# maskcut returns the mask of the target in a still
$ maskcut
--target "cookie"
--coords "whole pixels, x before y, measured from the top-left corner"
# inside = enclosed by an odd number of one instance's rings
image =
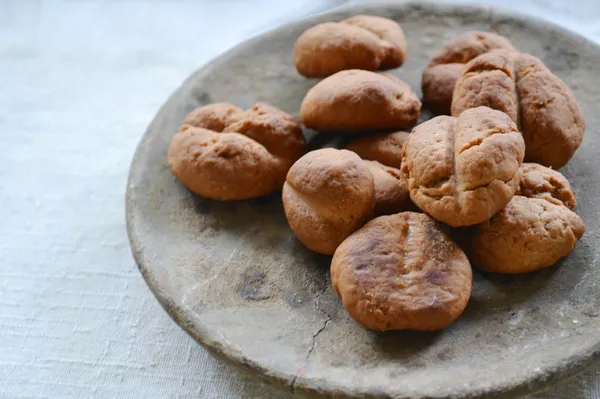
[[[286,217],[291,228],[304,245],[315,252],[331,255],[342,241],[372,218],[375,201],[375,189],[373,175],[366,163],[357,155],[351,151],[328,148],[310,152],[298,160],[290,169],[283,190],[282,197]]]
[[[520,170],[520,181],[518,190],[516,194],[530,198],[541,198],[558,205],[563,205],[572,210],[576,204],[576,200],[570,184],[563,174],[557,171],[541,165],[533,163],[524,163]]]
[[[551,266],[571,252],[585,231],[585,225],[582,219],[567,207],[561,204],[557,204],[542,198],[533,197],[515,196],[505,208],[489,220],[474,228],[470,251],[470,259],[481,269],[490,272],[509,274],[525,273]]]
[[[505,37],[489,32],[468,32],[445,44],[442,48],[430,61],[422,76],[422,90],[425,103],[434,111],[441,114],[450,114],[453,92],[457,81],[465,64],[474,58],[493,49],[504,49],[515,50],[512,45]]]
[[[370,134],[351,141],[345,148],[356,153],[363,159],[377,161],[384,165],[399,169],[402,159],[403,146],[411,133],[401,131],[390,133]]]
[[[421,107],[421,103],[417,96],[406,83],[392,75],[359,70],[347,70],[335,74],[321,81],[309,90],[302,102],[300,110],[300,116],[303,124],[310,128],[323,132],[338,133],[347,133],[368,130],[404,129],[413,126],[419,118]]]
[[[374,219],[346,239],[336,250],[331,263],[331,278],[333,287],[351,316],[363,326],[378,331],[407,329],[429,331],[446,328],[460,316],[465,308],[471,293],[472,275],[470,264],[465,254],[438,225],[431,217],[421,213],[405,212],[389,216],[382,216]]]
[[[462,71],[454,92],[452,106],[452,115],[457,116],[467,109],[479,106],[486,106],[507,113],[517,124],[524,137],[526,147],[525,158],[527,162],[537,163],[557,169],[565,165],[571,158],[582,142],[585,129],[585,120],[573,94],[563,81],[551,72],[539,59],[530,55],[506,50],[495,50],[479,56],[469,62]]]
[[[231,104],[214,104],[201,107],[195,110],[186,117],[180,130],[172,139],[168,153],[168,165],[173,174],[191,191],[203,197],[219,200],[238,200],[262,196],[281,189],[288,171],[292,164],[305,152],[305,144],[301,128],[292,116],[272,106],[262,103],[258,103],[251,108],[245,111]]]
[[[412,201],[422,210],[434,218],[455,227],[472,225],[484,222],[507,205],[517,190],[519,183],[519,169],[522,163],[525,148],[522,136],[511,119],[504,113],[485,107],[478,107],[464,112],[457,118],[446,116],[438,116],[416,127],[405,143],[401,170],[407,181]]]
[[[375,16],[358,15],[339,22],[328,22],[313,27],[305,31],[297,40],[294,46],[294,57],[296,68],[299,73],[307,77],[325,77],[340,71],[351,69],[374,70],[395,68],[402,65],[406,57],[407,45],[402,28],[395,22],[389,19]]]
[[[347,145],[346,149],[353,151],[363,158],[373,173],[375,186],[375,215],[381,215],[391,214],[416,209],[410,198],[406,181],[399,170],[402,158],[403,145],[410,134],[406,132],[394,132],[396,133],[368,135],[354,140]]]
[[[364,160],[373,175],[375,187],[375,197],[374,214],[378,216],[381,215],[387,215],[414,209],[414,205],[410,199],[410,197],[406,182],[399,169],[390,167],[382,164],[376,161]]]

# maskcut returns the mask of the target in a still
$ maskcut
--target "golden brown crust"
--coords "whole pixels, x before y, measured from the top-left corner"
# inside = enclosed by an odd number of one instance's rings
[[[457,63],[464,64],[480,55],[495,49],[505,49],[514,50],[514,48],[508,39],[500,35],[490,32],[471,31],[461,35],[454,40],[446,43],[442,48],[429,62],[429,66],[444,64]]]
[[[576,204],[576,200],[568,180],[559,172],[544,166],[533,163],[524,163],[520,170],[520,181],[519,188],[516,195],[532,198],[537,198],[544,199],[552,203],[559,205],[563,205],[572,210]]]
[[[516,191],[519,181],[519,169],[522,163],[524,151],[524,141],[515,124],[506,114],[484,107],[478,107],[464,112],[457,118],[446,116],[436,117],[416,127],[405,144],[401,171],[407,180],[412,200],[422,210],[436,219],[455,227],[472,225],[481,223],[506,206]]]
[[[438,114],[449,114],[452,96],[456,82],[460,76],[464,64],[454,63],[449,64],[441,64],[432,66],[424,70],[422,77],[422,91],[425,102],[431,110]]]
[[[528,198],[521,196],[515,196],[512,200],[502,211],[495,215],[488,221],[476,227],[473,238],[471,252],[473,262],[482,269],[491,272],[513,274],[529,272],[553,265],[561,258],[569,254],[585,231],[585,225],[581,218],[562,204],[558,205],[541,198]]]
[[[557,168],[564,166],[571,158],[582,142],[585,129],[585,120],[573,94],[562,80],[550,72],[540,60],[530,55],[521,54],[519,64],[517,83],[518,94],[520,99],[521,117],[521,129],[524,135],[526,147],[526,160]]]
[[[291,116],[276,108],[263,103],[258,103],[251,108],[245,111],[230,104],[213,104],[198,108],[186,117],[180,131],[173,137],[168,154],[169,167],[174,175],[193,192],[204,197],[220,200],[236,200],[262,196],[281,189],[287,172],[291,166],[304,152],[305,145],[300,126]]]
[[[186,116],[180,130],[184,130],[187,126],[195,127],[199,127],[217,132],[222,132],[229,123],[230,116],[244,111],[242,109],[232,104],[226,103],[215,103],[206,106],[198,107]]]
[[[415,209],[414,205],[411,201],[406,181],[398,168],[393,168],[382,164],[376,161],[364,160],[373,175],[375,188],[375,206],[374,211],[375,215],[386,215]]]
[[[407,329],[414,330],[437,330],[445,328],[455,321],[464,310],[471,292],[472,274],[469,262],[462,251],[437,224],[434,220],[425,214],[405,212],[393,215],[378,217],[350,236],[336,250],[331,265],[331,277],[333,287],[340,297],[346,309],[354,319],[365,327],[378,331]]]
[[[374,70],[396,68],[403,64],[406,54],[407,46],[402,29],[396,22],[386,18],[364,15],[358,15],[337,23],[329,22],[315,26],[305,31],[297,40],[294,46],[294,56],[296,67],[299,73],[308,77],[325,77],[340,71],[350,69]]]
[[[354,140],[347,145],[346,149],[354,152],[366,161],[374,176],[375,188],[375,215],[391,214],[416,209],[410,198],[406,182],[399,169],[401,164],[403,147],[410,133],[399,131],[401,132],[367,135]]]
[[[411,133],[400,131],[399,132],[367,135],[356,139],[350,142],[345,148],[356,153],[363,159],[377,161],[384,165],[399,169],[402,159],[402,155],[404,144]]]
[[[581,143],[585,128],[584,117],[571,91],[558,77],[550,72],[540,60],[530,55],[504,50],[494,50],[470,61],[463,70],[455,88],[452,106],[452,115],[456,116],[467,109],[483,105],[506,112],[519,126],[524,136],[526,147],[525,160],[556,168],[564,166],[573,155]]]
[[[376,16],[363,15],[359,15],[345,19],[342,23],[362,28],[375,34],[383,43],[383,47],[385,50],[385,54],[378,69],[390,69],[399,67],[404,63],[407,51],[407,43],[405,39],[404,33],[400,25],[393,20]],[[354,68],[345,68],[349,70]]]
[[[516,69],[514,53],[506,50],[496,50],[474,59],[465,66],[462,71],[455,89],[452,104],[452,115],[457,116],[467,109],[484,106],[506,113],[519,126],[519,101],[516,88]]]
[[[339,133],[366,130],[402,129],[413,126],[417,121],[419,117],[421,106],[420,100],[406,83],[390,75],[358,70],[347,70],[335,74],[323,80],[314,86],[307,94],[301,104],[300,115],[302,122],[308,127],[323,132],[334,132]]]
[[[310,152],[301,158],[290,168],[283,190],[282,198],[286,216],[290,226],[304,245],[316,252],[331,255],[342,241],[369,220],[373,214],[375,191],[373,175],[364,161],[353,152],[328,148]]]
[[[463,65],[478,56],[494,49],[505,49],[514,50],[513,46],[505,37],[489,32],[468,32],[447,43],[441,49],[430,61],[423,74],[422,83],[422,90],[425,101],[434,111],[444,114],[449,114],[454,88]]]

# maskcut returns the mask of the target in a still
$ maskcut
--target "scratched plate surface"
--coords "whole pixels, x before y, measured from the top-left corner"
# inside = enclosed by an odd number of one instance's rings
[[[361,5],[318,16],[280,28],[237,47],[194,73],[168,100],[149,127],[133,159],[127,191],[127,222],[133,253],[146,281],[169,314],[200,343],[218,356],[275,385],[301,394],[382,397],[473,397],[487,395],[507,396],[542,389],[559,378],[574,373],[597,356],[600,349],[600,308],[598,254],[599,137],[600,115],[596,110],[600,97],[597,67],[600,63],[600,50],[590,42],[542,22],[487,9],[420,4]],[[570,257],[551,268],[523,276],[492,276],[475,272],[472,298],[463,316],[451,327],[439,333],[375,333],[358,326],[346,313],[331,288],[328,273],[330,258],[309,252],[297,240],[286,223],[279,194],[249,201],[219,202],[202,199],[192,194],[169,173],[166,157],[169,142],[187,113],[203,104],[226,101],[247,108],[259,100],[269,102],[296,116],[303,96],[318,80],[300,77],[293,66],[292,45],[300,33],[313,24],[365,13],[384,16],[402,23],[409,45],[408,63],[393,72],[420,93],[420,76],[430,56],[446,41],[467,30],[487,30],[506,35],[518,48],[539,57],[573,89],[586,116],[587,130],[583,145],[563,172],[570,179],[578,200],[577,213],[585,220],[588,230]],[[313,148],[323,144],[317,135],[305,131]]]

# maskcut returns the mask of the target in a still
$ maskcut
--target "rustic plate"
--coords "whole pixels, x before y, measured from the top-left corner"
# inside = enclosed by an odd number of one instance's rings
[[[600,354],[600,268],[596,267],[599,248],[599,179],[600,84],[599,79],[600,49],[588,41],[545,22],[485,8],[434,5],[426,3],[397,4],[360,5],[320,15],[288,25],[246,42],[197,71],[171,96],[150,126],[138,148],[131,167],[127,191],[127,224],[133,253],[145,280],[163,306],[178,324],[215,355],[285,389],[304,394],[394,398],[506,396],[542,389],[561,377],[573,374]],[[584,144],[563,171],[572,183],[579,202],[576,210],[587,223],[587,232],[569,257],[552,268],[523,276],[510,277],[475,273],[472,298],[463,316],[451,327],[439,333],[375,333],[358,326],[346,313],[331,288],[328,273],[330,258],[309,252],[297,240],[286,222],[279,194],[255,200],[219,203],[194,196],[168,172],[166,156],[168,145],[186,114],[201,104],[227,101],[245,108],[262,99],[296,115],[305,92],[318,81],[298,76],[293,65],[292,46],[299,34],[311,25],[363,13],[379,15],[402,22],[409,44],[408,63],[393,72],[419,92],[421,73],[431,55],[446,41],[467,30],[490,30],[507,36],[518,48],[542,58],[574,91],[585,113],[588,125]],[[317,135],[311,146],[321,145]]]

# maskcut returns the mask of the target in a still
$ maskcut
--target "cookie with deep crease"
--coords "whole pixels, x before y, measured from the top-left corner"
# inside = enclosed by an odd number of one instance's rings
[[[377,16],[358,15],[339,22],[328,22],[317,25],[305,31],[297,40],[294,46],[294,56],[296,68],[300,74],[309,77],[326,77],[343,70],[354,69],[370,70],[371,71],[396,68],[402,65],[406,57],[407,45],[402,28],[395,21]]]
[[[476,57],[494,49],[505,49],[514,50],[512,44],[504,37],[491,32],[480,32],[475,31],[462,34],[455,39],[446,43],[431,59],[422,76],[422,90],[424,99],[427,106],[440,114],[449,114],[452,101],[453,92],[457,81],[465,64]]]
[[[191,191],[203,197],[219,200],[238,200],[262,196],[281,189],[288,171],[292,164],[305,152],[305,143],[300,125],[292,116],[274,107],[264,103],[258,103],[246,111],[231,104],[219,103],[197,108],[186,117],[180,129],[172,139],[168,153],[168,162],[171,172]]]
[[[480,106],[486,106],[507,113],[518,126],[523,135],[526,147],[525,158],[527,162],[537,163],[557,169],[565,165],[572,157],[581,144],[585,129],[585,118],[573,94],[566,84],[549,70],[540,59],[530,55],[508,50],[495,50],[472,59],[464,68],[456,84],[452,102],[452,115],[457,116],[468,109]]]
[[[464,112],[457,118],[446,116],[439,116],[423,123],[415,128],[405,144],[401,170],[407,181],[412,201],[422,210],[437,220],[444,222],[454,227],[474,225],[484,222],[507,205],[516,192],[519,185],[519,169],[522,163],[525,150],[523,138],[516,125],[506,114],[486,107],[478,107]]]

